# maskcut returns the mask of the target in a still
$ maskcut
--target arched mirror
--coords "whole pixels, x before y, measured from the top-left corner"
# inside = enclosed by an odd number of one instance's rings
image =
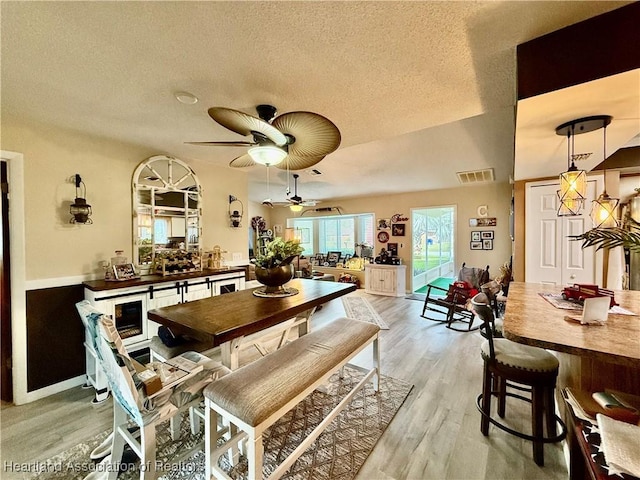
[[[198,252],[201,244],[201,220],[202,190],[195,172],[184,162],[175,158],[163,155],[158,155],[149,158],[140,164],[134,172],[132,183],[133,205],[133,254],[135,264],[143,270],[153,265],[157,255],[176,251]]]

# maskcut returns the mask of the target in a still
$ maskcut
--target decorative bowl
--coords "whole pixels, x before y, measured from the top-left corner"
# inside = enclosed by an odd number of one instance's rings
[[[290,264],[285,264],[277,267],[269,268],[265,268],[257,266],[255,268],[255,275],[258,282],[266,286],[265,293],[278,293],[284,291],[283,285],[290,281],[294,276],[295,271],[294,269],[294,265]]]

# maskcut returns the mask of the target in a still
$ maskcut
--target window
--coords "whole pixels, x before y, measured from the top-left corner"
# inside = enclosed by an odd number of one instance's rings
[[[288,226],[296,229],[296,236],[301,239],[301,245],[304,249],[304,255],[308,256],[317,253],[326,253],[330,251],[339,251],[343,254],[353,254],[355,250],[355,244],[362,243],[374,245],[373,214],[362,214],[360,215],[343,215],[339,216],[289,219]]]

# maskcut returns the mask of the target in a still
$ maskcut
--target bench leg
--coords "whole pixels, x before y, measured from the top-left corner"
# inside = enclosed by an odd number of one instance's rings
[[[380,359],[379,342],[379,338],[377,335],[373,343],[373,359],[375,371],[375,376],[373,382],[374,391],[379,392],[380,376]]]
[[[248,440],[247,447],[248,469],[247,474],[249,480],[262,480],[262,467],[264,451],[262,440],[262,435],[255,439],[250,436]]]
[[[217,428],[217,413],[211,407],[209,400],[205,398],[205,445],[204,449],[205,457],[205,478],[210,479],[213,472],[212,469],[212,462],[213,451],[217,444],[218,439]]]

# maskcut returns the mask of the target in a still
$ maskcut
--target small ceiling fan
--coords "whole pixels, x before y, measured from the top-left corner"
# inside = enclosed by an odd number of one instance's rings
[[[244,136],[252,135],[252,141],[230,141],[186,142],[193,145],[216,146],[236,146],[251,147],[248,152],[232,160],[229,165],[237,168],[248,167],[260,164],[290,170],[298,170],[308,168],[320,162],[324,157],[337,149],[341,141],[341,135],[336,125],[323,116],[312,112],[299,111],[291,112],[276,116],[277,111],[275,107],[270,105],[257,105],[258,118],[240,111],[222,107],[213,107],[208,109],[209,116],[215,121],[229,130]],[[278,162],[272,159],[269,154],[277,154]]]
[[[297,188],[297,181],[300,175],[296,174],[293,174],[294,184],[294,195],[290,197],[284,202],[270,202],[272,206],[283,206],[294,207],[307,207],[316,206],[321,201],[315,200],[304,200],[298,195]],[[287,195],[289,195],[291,191],[287,190]]]

